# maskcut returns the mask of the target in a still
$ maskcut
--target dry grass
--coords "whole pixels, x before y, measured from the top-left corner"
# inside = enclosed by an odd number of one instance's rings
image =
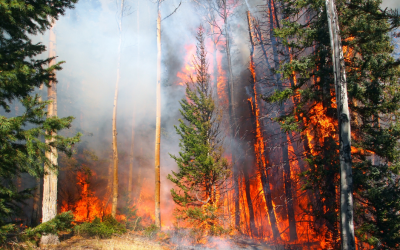
[[[93,238],[91,239],[83,238],[79,236],[75,236],[70,239],[61,242],[61,244],[53,247],[43,247],[38,249],[47,249],[51,250],[56,249],[60,249],[64,250],[68,249],[79,250],[83,249],[88,250],[126,250],[130,249],[135,250],[149,249],[160,250],[167,250],[171,248],[163,246],[159,243],[151,241],[145,238],[139,237],[132,235],[125,235],[121,237],[114,237],[111,239],[99,239]]]

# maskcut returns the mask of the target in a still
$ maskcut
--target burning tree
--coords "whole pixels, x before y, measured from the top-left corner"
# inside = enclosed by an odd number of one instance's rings
[[[365,242],[375,247],[395,249],[400,240],[397,226],[400,218],[398,213],[400,197],[398,163],[398,143],[400,139],[398,117],[399,103],[399,61],[395,61],[391,55],[393,48],[390,44],[390,38],[387,32],[399,27],[399,13],[379,8],[380,1],[353,1],[349,3],[337,0],[338,18],[341,29],[340,33],[348,86],[348,99],[351,116],[351,136],[352,146],[346,150],[351,151],[353,164],[355,224],[355,230],[360,248],[366,248]],[[296,78],[295,82],[265,99],[270,102],[290,102],[294,103],[289,111],[278,118],[285,130],[299,132],[309,169],[303,172],[304,188],[313,190],[308,211],[312,211],[311,215],[315,218],[312,226],[319,235],[325,235],[327,247],[338,248],[344,238],[339,229],[340,187],[340,168],[338,126],[338,112],[336,103],[333,67],[334,62],[331,56],[331,47],[325,3],[311,0],[302,2],[287,0],[281,8],[284,19],[275,31],[283,44],[289,48],[290,58],[279,69],[285,79]],[[391,201],[387,199],[389,192]]]
[[[181,151],[178,156],[170,155],[177,162],[179,170],[168,175],[168,179],[175,183],[179,190],[172,189],[171,192],[174,202],[183,208],[179,210],[180,216],[190,222],[199,222],[201,228],[209,230],[210,233],[214,234],[218,228],[219,197],[224,191],[224,182],[230,173],[227,160],[222,155],[223,151],[222,144],[223,140],[220,135],[220,130],[219,123],[221,118],[214,103],[208,70],[208,64],[206,60],[206,54],[204,42],[204,30],[201,25],[197,33],[197,50],[194,64],[197,72],[196,79],[191,78],[191,82],[186,83],[186,99],[183,99],[180,103],[182,109],[180,111],[185,120],[179,119],[180,123],[179,127],[175,126],[177,133],[181,136],[180,143]]]

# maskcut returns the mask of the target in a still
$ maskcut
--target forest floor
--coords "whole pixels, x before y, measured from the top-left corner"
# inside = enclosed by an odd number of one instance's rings
[[[63,250],[71,249],[76,250],[126,250],[130,249],[135,250],[147,249],[162,250],[207,250],[211,249],[242,250],[279,250],[275,247],[270,247],[264,244],[258,243],[245,238],[241,239],[237,238],[235,239],[212,239],[205,245],[174,244],[170,238],[166,237],[160,239],[159,237],[152,238],[146,237],[133,233],[127,233],[120,236],[115,236],[111,239],[85,238],[78,236],[73,236],[68,239],[61,240],[61,245],[35,248],[33,249],[48,250],[60,249]]]

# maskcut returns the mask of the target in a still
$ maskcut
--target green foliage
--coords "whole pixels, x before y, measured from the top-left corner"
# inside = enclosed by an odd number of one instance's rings
[[[42,235],[49,234],[56,234],[60,232],[61,231],[67,231],[67,232],[72,230],[73,226],[72,222],[74,221],[74,217],[71,211],[69,211],[56,215],[56,217],[51,220],[44,223],[42,223],[36,227],[26,229],[21,235],[22,239],[27,240],[33,240],[38,241],[41,237]]]
[[[218,221],[218,208],[208,204],[201,208],[197,207],[190,208],[186,210],[186,215],[185,213],[186,218],[190,224],[195,223],[196,227],[192,229],[196,231],[192,232],[194,233],[204,232],[200,235],[205,235],[205,233],[210,236],[219,236],[224,234],[228,232],[228,230],[225,230]]]
[[[399,175],[396,167],[400,156],[399,146],[400,136],[399,132],[400,88],[400,61],[392,58],[393,48],[388,32],[400,27],[398,12],[380,9],[381,0],[356,0],[349,2],[342,0],[336,0],[341,32],[342,44],[345,49],[345,59],[352,134],[355,205],[355,225],[358,238],[370,244],[377,249],[396,249],[400,243],[400,236],[398,228],[400,217],[399,211],[400,191],[398,184]],[[280,40],[282,52],[291,51],[292,59],[283,63],[278,72],[285,78],[289,80],[296,76],[297,82],[285,90],[281,90],[263,98],[267,101],[281,103],[293,97],[295,107],[290,114],[285,114],[277,119],[285,130],[298,131],[302,136],[309,169],[303,173],[304,187],[313,191],[311,208],[304,211],[313,211],[317,223],[313,226],[315,230],[319,230],[318,225],[327,225],[333,248],[339,247],[339,218],[337,212],[340,208],[337,190],[339,190],[339,163],[337,127],[337,112],[335,104],[335,92],[328,24],[324,0],[283,0],[283,16],[280,28],[273,31]],[[306,130],[314,139],[310,142]],[[334,126],[327,127],[323,120]],[[298,16],[304,17],[299,21]]]
[[[178,165],[178,171],[168,175],[168,179],[172,181],[178,188],[170,190],[174,201],[182,208],[177,210],[183,213],[185,219],[196,220],[201,223],[204,219],[200,207],[208,207],[210,204],[216,208],[213,212],[217,213],[219,205],[216,194],[222,191],[224,181],[230,174],[227,161],[222,155],[223,151],[222,144],[223,140],[220,134],[219,125],[220,117],[214,104],[208,71],[208,65],[206,61],[206,54],[204,44],[204,31],[201,26],[197,35],[197,54],[194,62],[197,74],[196,81],[192,78],[191,82],[186,84],[186,99],[180,100],[182,119],[179,120],[179,127],[175,126],[177,133],[181,137],[179,145],[181,150],[178,156],[171,155]],[[195,222],[190,225],[197,225]]]
[[[8,237],[7,236],[11,233],[13,233],[17,231],[17,229],[15,225],[13,224],[7,224],[0,227],[0,246],[5,243]]]
[[[144,227],[141,225],[141,221],[143,219],[139,216],[137,214],[138,208],[137,210],[136,206],[130,206],[128,205],[121,208],[120,211],[126,218],[124,222],[126,226],[127,229],[137,231],[142,229]],[[129,200],[127,204],[130,204]]]
[[[92,222],[87,222],[83,223],[80,225],[75,226],[74,230],[76,234],[85,237],[111,238],[112,235],[117,234],[122,234],[126,232],[126,230],[125,226],[110,215],[105,216],[105,217],[103,221],[96,217]]]
[[[7,117],[0,114],[0,176],[2,180],[0,187],[0,227],[11,221],[12,217],[17,215],[20,210],[17,205],[32,195],[32,190],[25,190],[18,192],[11,181],[25,172],[36,177],[43,175],[43,164],[49,162],[44,153],[52,146],[56,147],[59,152],[64,152],[69,156],[72,152],[72,145],[78,142],[80,134],[70,138],[55,134],[60,131],[70,127],[73,117],[60,118],[56,117],[46,118],[46,107],[50,101],[41,101],[37,95],[32,95],[35,88],[43,84],[48,85],[50,81],[55,80],[55,70],[61,70],[60,62],[48,68],[51,58],[41,60],[36,58],[47,49],[41,44],[32,42],[31,37],[43,32],[51,26],[51,20],[56,19],[68,9],[73,7],[77,0],[34,1],[16,0],[6,0],[0,2],[0,108],[7,113],[11,111],[9,103],[20,104],[23,108],[23,114],[15,117]],[[51,144],[45,144],[43,138],[51,140],[53,136],[54,140]],[[55,132],[46,134],[46,131]]]
[[[151,224],[151,225],[145,228],[143,234],[147,237],[151,238],[155,236],[160,230],[161,229],[154,224]]]

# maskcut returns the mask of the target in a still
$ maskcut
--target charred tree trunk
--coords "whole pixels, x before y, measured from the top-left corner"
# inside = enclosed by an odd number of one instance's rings
[[[156,97],[157,101],[156,108],[156,126],[155,147],[155,222],[156,226],[160,228],[161,226],[160,201],[160,148],[161,126],[161,15],[160,8],[161,0],[158,1],[157,9],[158,13],[157,14],[157,74]]]
[[[250,228],[251,234],[253,237],[258,235],[257,232],[255,225],[255,221],[254,210],[253,204],[250,191],[250,180],[249,176],[248,169],[247,167],[243,167],[244,183],[245,187],[245,191],[247,204],[249,211]]]
[[[118,163],[119,159],[118,156],[117,133],[117,125],[116,121],[117,115],[117,109],[118,95],[119,87],[118,89],[120,78],[120,64],[121,54],[122,32],[122,21],[124,4],[124,0],[121,0],[120,14],[119,23],[119,38],[117,66],[117,76],[115,89],[114,102],[113,112],[112,127],[112,133],[113,155],[113,194],[111,214],[115,218],[117,210],[118,200],[118,189],[119,185],[118,180]]]
[[[264,167],[260,169],[261,179],[264,195],[270,220],[270,223],[273,234],[273,239],[276,240],[280,239],[280,234],[279,230],[277,226],[277,222],[272,202],[272,198],[269,178],[268,169]]]
[[[286,206],[288,215],[289,225],[289,237],[290,241],[294,241],[298,239],[296,225],[294,209],[292,189],[291,172],[288,148],[287,133],[281,130],[281,141],[282,157],[284,174],[284,178],[286,201]],[[275,7],[272,0],[268,0],[269,20],[270,27],[269,27],[271,43],[273,52],[273,57],[275,66],[275,70],[279,68],[279,63],[278,46],[278,42],[274,34],[273,30],[275,26],[279,27]],[[276,74],[276,80],[279,90],[282,91],[283,89],[282,82],[279,74]],[[285,107],[283,103],[279,107],[281,116],[285,114]]]
[[[280,238],[280,234],[277,225],[277,223],[273,206],[268,173],[268,169],[266,169],[266,159],[268,159],[266,155],[266,150],[262,152],[261,148],[265,149],[264,145],[259,145],[260,149],[259,148],[260,152],[255,152],[256,160],[258,163],[259,172],[261,176],[261,180],[264,193],[264,196],[269,216],[269,220],[273,233],[273,237],[275,240]],[[258,118],[257,111],[258,107],[257,102],[256,78],[254,60],[254,49],[255,45],[252,33],[253,27],[252,23],[252,18],[248,10],[247,15],[249,32],[249,36],[251,45],[250,54],[250,68],[252,75],[253,95],[254,103],[250,103],[253,102],[249,100],[253,127],[253,130],[257,130],[257,125],[261,129]],[[263,139],[263,135],[260,130],[260,135]],[[262,138],[260,143],[264,143]],[[263,152],[265,155],[263,156]]]
[[[46,222],[52,219],[56,216],[57,212],[57,186],[58,182],[57,171],[56,166],[57,168],[58,163],[57,161],[58,155],[56,147],[50,146],[50,151],[46,151],[45,155],[48,161],[44,166],[45,173],[43,179],[43,197],[42,218],[42,222]],[[48,110],[47,117],[50,118],[57,115],[57,100],[56,81],[50,81],[48,89],[48,100],[52,102],[48,104]],[[54,32],[55,22],[50,30],[49,53],[50,58],[56,56],[56,36]],[[41,239],[41,244],[45,245],[50,244],[52,245],[59,244],[59,240],[58,235],[47,234],[49,235],[43,235]],[[55,141],[53,138],[45,140],[47,145]],[[47,134],[51,136],[56,136],[56,133],[52,131],[47,131]],[[54,58],[49,64],[49,66],[53,66],[56,63]]]
[[[326,0],[326,6],[331,44],[332,54],[332,61],[334,73],[335,87],[337,107],[338,117],[339,139],[340,155],[340,218],[342,249],[345,250],[351,250],[355,249],[355,241],[353,215],[353,188],[352,173],[351,150],[351,136],[350,117],[348,105],[347,90],[347,86],[344,60],[342,48],[340,32],[336,8],[334,0]]]

